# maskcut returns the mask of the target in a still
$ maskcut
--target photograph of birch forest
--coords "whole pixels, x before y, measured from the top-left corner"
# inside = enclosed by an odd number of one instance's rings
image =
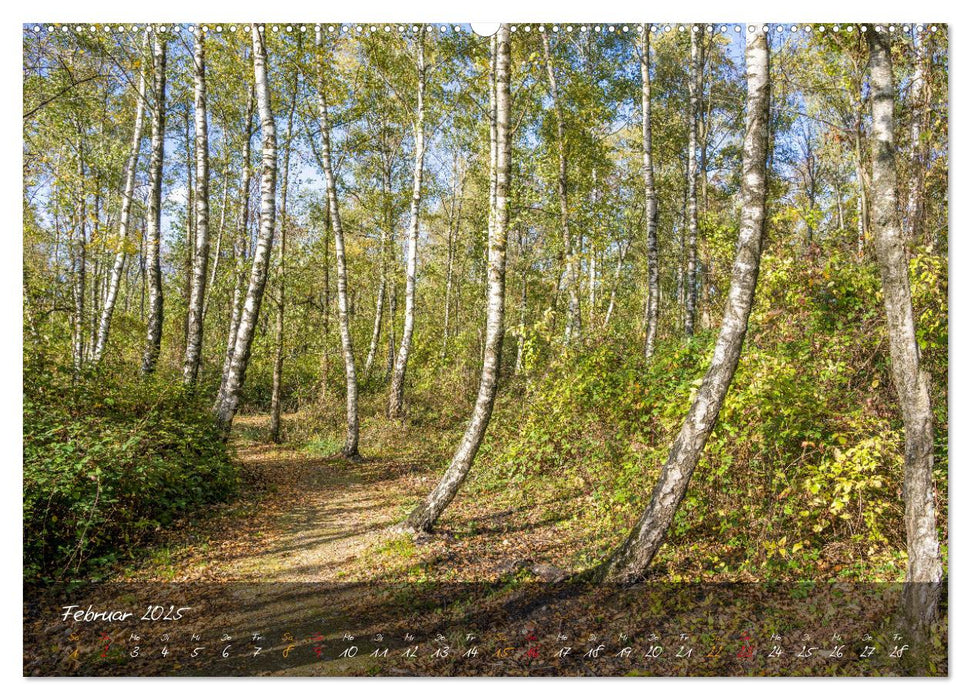
[[[938,620],[948,551],[948,39],[945,25],[502,25],[486,36],[465,25],[192,24],[98,25],[27,24],[23,28],[23,519],[25,581],[501,581],[508,585],[579,578],[607,583],[821,581],[922,583],[908,594],[907,610],[921,627]]]

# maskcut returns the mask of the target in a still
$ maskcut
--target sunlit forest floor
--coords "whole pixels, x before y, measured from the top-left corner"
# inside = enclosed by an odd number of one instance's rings
[[[524,482],[498,480],[493,470],[475,470],[432,534],[414,538],[392,530],[436,483],[458,438],[457,425],[445,429],[410,425],[374,416],[363,425],[362,440],[373,447],[357,462],[336,456],[339,443],[306,435],[301,426],[314,418],[298,413],[284,416],[284,432],[292,438],[277,446],[269,441],[267,415],[241,415],[236,422],[232,441],[240,471],[240,491],[235,499],[199,510],[159,532],[158,542],[108,578],[119,581],[218,582],[252,581],[271,582],[557,582],[595,566],[617,545],[622,531],[603,517],[591,485],[578,479],[543,477]],[[673,537],[661,547],[650,577],[670,582],[754,582],[781,577],[740,559],[725,539],[692,532],[690,537]],[[817,563],[816,579],[898,581],[903,570],[894,559],[875,558],[849,568],[839,547],[831,547]]]
[[[434,484],[448,458],[428,442],[408,438],[406,429],[386,424],[380,429],[396,431],[389,454],[376,453],[355,461],[315,453],[315,445],[266,443],[268,417],[249,415],[238,418],[234,442],[242,480],[240,496],[229,503],[213,506],[171,526],[143,562],[127,567],[118,578],[130,580],[221,581],[357,582],[367,580],[416,581],[483,581],[513,577],[523,580],[554,581],[586,567],[607,543],[595,533],[571,525],[583,512],[584,493],[550,493],[548,499],[475,484],[458,497],[435,534],[416,539],[390,531]],[[300,423],[300,414],[285,416],[286,423]]]

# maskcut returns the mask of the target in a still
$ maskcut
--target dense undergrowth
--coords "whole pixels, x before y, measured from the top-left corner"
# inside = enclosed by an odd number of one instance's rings
[[[121,380],[109,373],[72,378],[70,371],[35,365],[25,366],[23,418],[23,521],[25,581],[97,577],[105,566],[125,556],[185,511],[232,496],[237,472],[205,400],[187,394],[178,383],[160,378]]]
[[[892,383],[878,274],[874,268],[836,258],[817,263],[765,256],[756,310],[733,385],[657,563],[672,576],[804,578],[842,576],[895,580],[903,575],[906,557],[901,500],[903,429]],[[602,337],[563,357],[542,376],[521,382],[522,396],[502,402],[470,487],[479,491],[515,493],[519,499],[564,498],[572,502],[574,526],[590,530],[590,547],[577,555],[591,563],[617,545],[645,506],[654,483],[709,360],[716,330],[709,330],[685,345],[680,339],[664,341],[649,364],[622,333]],[[935,414],[935,471],[942,542],[947,543],[947,366],[946,259],[918,254],[912,265],[914,305],[921,324],[920,347],[932,379]]]

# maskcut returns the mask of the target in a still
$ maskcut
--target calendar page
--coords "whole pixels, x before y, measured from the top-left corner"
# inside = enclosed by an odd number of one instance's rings
[[[35,22],[23,24],[23,676],[948,676],[948,468],[949,42],[943,23],[104,23]]]

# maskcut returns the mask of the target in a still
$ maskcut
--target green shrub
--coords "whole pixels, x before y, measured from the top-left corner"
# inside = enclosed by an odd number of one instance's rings
[[[207,404],[189,395],[179,384],[158,379],[119,381],[103,374],[71,380],[69,374],[26,366],[24,383],[23,482],[24,579],[58,579],[92,575],[189,509],[228,497],[235,489],[237,474]]]

